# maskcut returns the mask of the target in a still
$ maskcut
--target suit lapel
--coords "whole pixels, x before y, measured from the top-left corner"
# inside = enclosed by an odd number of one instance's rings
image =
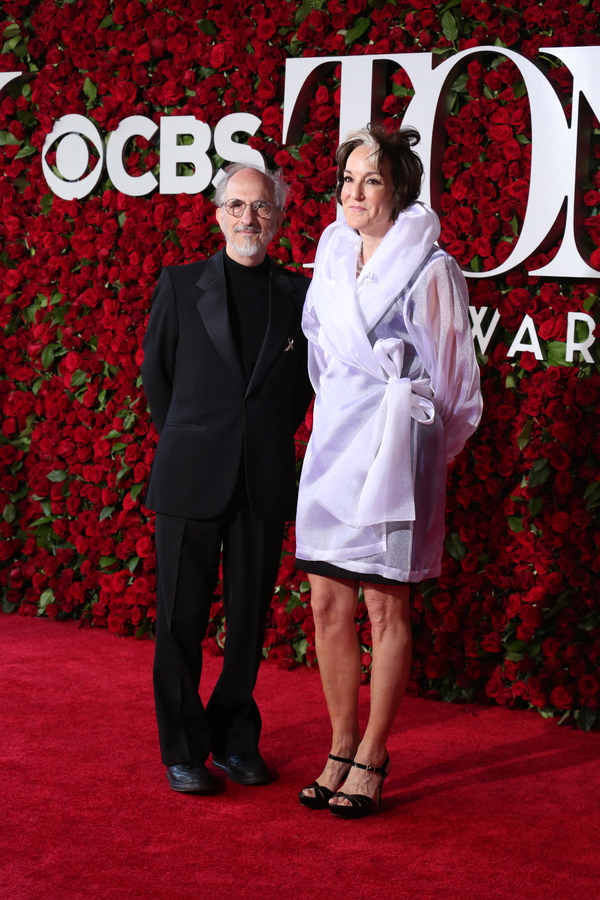
[[[230,325],[227,306],[227,293],[223,261],[223,250],[208,260],[203,272],[196,284],[202,293],[197,302],[197,307],[210,338],[226,365],[245,390],[247,383],[234,341]]]
[[[292,280],[286,274],[284,269],[270,261],[270,289],[268,326],[257,362],[248,386],[248,394],[260,383],[270,368],[275,357],[286,350],[290,336],[290,330],[295,310],[295,306],[291,296],[295,293],[295,287]]]

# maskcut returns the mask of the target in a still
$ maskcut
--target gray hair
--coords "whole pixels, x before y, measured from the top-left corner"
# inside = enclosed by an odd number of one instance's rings
[[[241,170],[248,169],[253,169],[264,175],[271,183],[275,204],[277,208],[283,211],[286,205],[290,189],[290,185],[284,180],[282,169],[275,170],[263,169],[256,165],[245,163],[236,163],[228,166],[222,170],[223,176],[220,180],[216,189],[213,202],[218,207],[222,206],[225,197],[227,185],[231,177]]]
[[[380,145],[375,136],[366,128],[362,129],[352,130],[346,136],[343,143],[355,142],[361,145],[371,146],[378,149]]]

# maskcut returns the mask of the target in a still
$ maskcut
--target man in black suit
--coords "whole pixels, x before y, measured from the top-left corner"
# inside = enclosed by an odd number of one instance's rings
[[[214,764],[240,784],[264,784],[270,773],[258,749],[262,721],[253,695],[261,656],[266,618],[279,565],[284,521],[294,518],[296,497],[294,434],[305,414],[312,393],[306,372],[306,342],[299,325],[308,278],[275,265],[266,255],[267,248],[283,220],[287,186],[273,173],[238,165],[229,167],[215,197],[217,220],[226,239],[226,248],[205,261],[163,269],[154,292],[150,319],[144,342],[143,382],[159,437],[145,504],[156,512],[157,610],[154,689],[162,757],[172,790],[211,794],[216,786],[205,762],[211,752]],[[223,548],[223,594],[227,628],[222,672],[205,709],[198,694],[202,662],[201,641],[205,635]]]

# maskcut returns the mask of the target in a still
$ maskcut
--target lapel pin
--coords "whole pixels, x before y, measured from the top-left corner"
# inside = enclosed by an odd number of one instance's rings
[[[287,352],[289,350],[293,350],[293,345],[294,341],[293,338],[288,338],[288,344],[284,351],[285,352]]]

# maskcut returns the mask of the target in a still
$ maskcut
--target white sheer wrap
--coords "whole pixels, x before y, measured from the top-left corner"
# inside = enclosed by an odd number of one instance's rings
[[[413,448],[411,420],[430,426],[439,414],[443,422],[447,459],[453,458],[477,424],[481,410],[478,377],[467,314],[466,284],[455,262],[434,247],[440,225],[434,210],[417,202],[401,214],[356,279],[356,264],[361,238],[341,219],[326,228],[319,243],[314,275],[305,306],[303,328],[309,340],[309,371],[316,394],[314,425],[302,472],[297,523],[297,553],[299,558],[341,562],[386,550],[386,522],[412,522],[415,518]],[[404,324],[422,364],[420,372],[403,378],[405,344],[401,337],[391,336],[370,341],[368,335],[404,291]],[[424,270],[433,251],[449,260],[451,291],[428,289],[426,306],[411,307],[412,290],[406,290],[420,266]]]

